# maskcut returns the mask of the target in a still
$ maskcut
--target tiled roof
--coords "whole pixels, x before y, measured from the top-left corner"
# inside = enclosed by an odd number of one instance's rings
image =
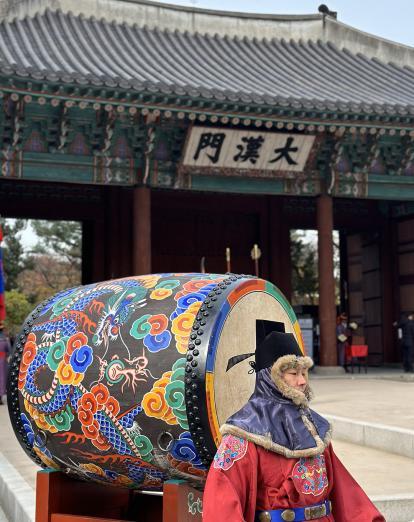
[[[298,107],[381,113],[414,113],[414,69],[402,67],[339,48],[331,42],[272,39],[263,40],[154,29],[112,22],[46,10],[43,14],[0,24],[0,74],[40,79],[67,84],[118,87],[124,90],[175,93],[179,95],[271,105],[291,105]]]

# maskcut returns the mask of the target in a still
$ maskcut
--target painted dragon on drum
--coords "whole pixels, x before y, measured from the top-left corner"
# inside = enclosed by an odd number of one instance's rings
[[[80,476],[130,487],[159,488],[168,473],[159,469],[158,463],[167,461],[169,467],[175,466],[178,474],[201,476],[205,473],[191,438],[186,435],[188,427],[184,403],[184,371],[185,359],[181,357],[168,367],[156,360],[161,352],[168,349],[181,353],[188,341],[195,315],[209,290],[222,279],[215,276],[196,275],[190,282],[169,274],[129,278],[68,290],[60,293],[44,305],[25,342],[18,378],[18,386],[23,402],[21,421],[34,451],[46,466],[64,467]],[[155,418],[169,426],[178,427],[172,438],[168,453],[163,455],[142,431],[143,417]],[[171,301],[169,317],[164,313],[152,313],[166,300]],[[62,459],[60,446],[70,440],[71,444],[70,456]],[[105,469],[104,463],[111,461],[111,470]],[[175,347],[170,344],[174,337]]]
[[[194,484],[202,484],[221,437],[218,426],[251,394],[254,382],[248,358],[237,364],[230,381],[226,369],[229,360],[249,351],[255,340],[257,325],[263,320],[282,321],[301,343],[300,331],[294,312],[282,294],[269,282],[250,276],[189,273],[185,274],[169,273],[130,277],[64,290],[36,308],[24,325],[13,352],[8,387],[10,416],[18,438],[26,452],[39,464],[64,470],[79,477],[128,488],[161,490],[163,482],[169,478],[184,478]]]

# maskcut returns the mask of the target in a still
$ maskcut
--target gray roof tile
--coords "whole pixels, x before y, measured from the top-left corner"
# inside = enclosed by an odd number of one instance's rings
[[[332,42],[274,39],[243,38],[154,29],[90,18],[46,10],[44,14],[0,24],[0,72],[66,83],[118,86],[123,89],[178,94],[212,99],[272,104],[287,106],[348,111],[412,114],[414,106],[414,70],[340,49]]]

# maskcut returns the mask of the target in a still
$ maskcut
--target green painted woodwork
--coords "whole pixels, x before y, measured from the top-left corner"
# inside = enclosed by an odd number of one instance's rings
[[[127,109],[131,107],[146,108],[150,110],[160,109],[187,113],[200,110],[208,116],[213,114],[219,117],[224,115],[230,118],[239,117],[259,118],[264,121],[269,121],[278,116],[286,118],[294,124],[302,124],[325,125],[340,124],[346,127],[365,128],[394,124],[397,129],[413,130],[414,124],[414,115],[407,115],[403,117],[399,114],[375,114],[369,113],[340,111],[336,108],[307,109],[303,107],[284,107],[275,105],[255,104],[251,102],[247,105],[239,101],[235,102],[228,100],[222,101],[198,97],[193,98],[187,95],[167,94],[144,92],[123,91],[119,88],[115,88],[72,85],[62,85],[43,80],[27,79],[16,77],[0,76],[0,93],[17,93],[23,96],[29,94],[35,99],[41,97],[47,100],[55,99],[63,102],[69,99],[74,102],[87,102],[91,105],[95,103],[119,105]]]
[[[400,200],[406,201],[409,200],[414,200],[414,177],[402,176],[376,175],[369,175],[368,192],[368,198],[373,199]]]
[[[34,180],[78,183],[99,184],[130,185],[137,183],[134,174],[133,163],[113,158],[94,157],[77,155],[61,155],[46,153],[23,153],[23,159],[22,178]]]
[[[391,175],[385,174],[381,175],[368,173],[347,173],[349,174],[339,176],[335,184],[332,194],[335,196],[344,197],[373,199],[394,200],[414,200],[414,176]]]
[[[340,173],[345,173],[350,172],[354,173],[361,172],[366,172],[374,174],[400,175],[403,168],[404,168],[408,153],[411,146],[410,140],[407,136],[375,135],[345,135],[341,140],[340,145],[336,153],[335,162],[336,170]]]
[[[191,188],[195,190],[201,190],[233,193],[256,194],[284,194],[284,181],[279,179],[260,179],[233,177],[205,176],[191,176]]]
[[[2,152],[2,176],[36,180],[92,184],[136,185],[142,183],[142,177],[148,165],[148,183],[154,187],[260,194],[285,194],[315,196],[328,187],[336,197],[406,200],[414,199],[414,143],[408,135],[414,128],[414,116],[364,114],[299,108],[223,102],[185,96],[127,92],[117,89],[71,86],[17,78],[0,77],[0,145]],[[248,177],[248,171],[243,176],[211,175],[177,175],[188,130],[194,120],[203,125],[219,125],[222,117],[226,118],[224,125],[248,130],[258,119],[266,133],[265,123],[270,122],[275,132],[277,123],[285,131],[288,124],[292,132],[316,133],[318,143],[308,173],[275,178]],[[250,126],[243,126],[243,118],[250,118]],[[239,123],[231,122],[232,118],[239,118]],[[340,126],[342,135],[336,132]]]
[[[76,156],[63,156],[57,157],[47,153],[25,153],[23,156],[24,163],[22,177],[25,179],[33,179],[45,181],[74,182],[85,183],[89,183],[93,182],[93,164],[90,157]]]

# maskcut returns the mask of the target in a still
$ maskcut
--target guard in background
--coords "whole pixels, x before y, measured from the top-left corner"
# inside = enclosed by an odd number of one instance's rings
[[[328,421],[309,408],[311,393],[308,383],[308,370],[313,364],[312,359],[303,356],[292,334],[270,332],[256,350],[256,384],[254,392],[245,406],[229,418],[221,428],[223,439],[209,471],[203,499],[203,522],[273,522],[310,520],[344,522],[385,522],[382,516],[334,453],[331,443],[331,427]]]
[[[403,368],[405,372],[413,372],[414,339],[414,315],[412,314],[407,315],[404,312],[401,316],[400,321],[394,323],[394,326],[398,327],[399,331],[399,337],[401,341],[402,358],[403,364]]]
[[[348,344],[348,339],[350,335],[350,330],[348,326],[348,319],[347,314],[343,313],[338,316],[337,321],[336,331],[337,345],[338,365],[344,367],[345,370],[348,371],[346,363],[346,351]]]

